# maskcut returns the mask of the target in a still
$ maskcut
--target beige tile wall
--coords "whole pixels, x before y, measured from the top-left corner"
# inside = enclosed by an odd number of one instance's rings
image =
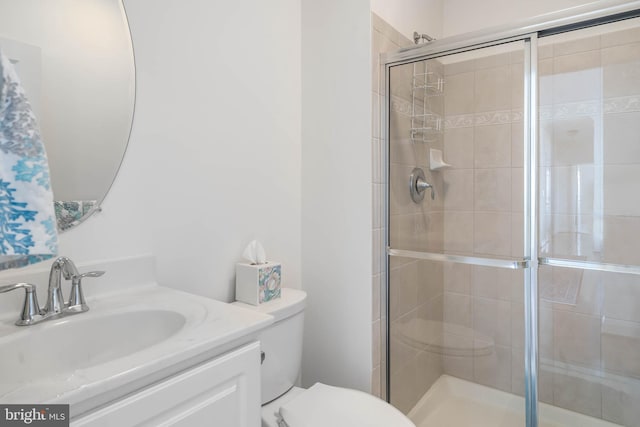
[[[373,204],[372,208],[373,222],[373,257],[372,288],[373,301],[372,336],[373,347],[372,352],[373,361],[372,382],[372,393],[377,396],[384,396],[383,392],[386,387],[384,373],[386,361],[384,349],[386,345],[385,338],[385,329],[386,319],[382,309],[385,305],[384,279],[386,275],[384,268],[384,209],[383,200],[384,188],[383,153],[384,145],[382,132],[381,113],[384,109],[385,96],[381,68],[379,57],[381,53],[397,50],[401,47],[409,45],[410,41],[403,36],[390,25],[372,12],[372,106],[372,129],[373,171],[372,182]]]
[[[544,208],[541,213],[541,239],[544,256],[584,259],[622,264],[640,264],[640,252],[627,236],[640,231],[640,198],[630,196],[629,191],[640,178],[640,40],[640,30],[631,29],[558,44],[550,37],[541,51],[540,69],[541,111],[541,196]]]
[[[444,148],[445,160],[454,167],[443,172],[444,188],[444,248],[446,252],[485,257],[521,257],[523,253],[523,161],[524,129],[522,123],[523,101],[523,46],[517,45],[510,52],[496,53],[488,52],[484,56],[464,60],[460,57],[449,57],[445,66],[445,115]],[[523,272],[451,263],[444,268],[444,326],[445,342],[453,344],[443,356],[445,373],[505,391],[523,394],[524,387],[523,290]]]
[[[640,50],[640,30],[631,30],[542,47],[540,54],[541,140],[541,237],[544,255],[640,265],[640,248],[635,237],[640,230],[640,199],[632,194],[635,183],[640,182],[640,127]],[[455,167],[445,172],[444,235],[446,251],[504,257],[522,255],[522,127],[516,81],[522,69],[512,54],[468,61],[445,65],[445,159]],[[626,275],[545,267],[540,270],[540,365],[539,388],[541,401],[625,425],[636,425],[640,412],[640,315],[640,277]],[[444,356],[445,373],[522,395],[524,385],[523,354],[524,341],[522,273],[452,264],[444,270],[444,328],[461,327],[457,342],[463,342],[471,332],[476,343],[483,340],[493,345],[490,355]]]
[[[517,51],[490,55],[474,59],[456,61],[456,57],[449,57],[444,69],[445,79],[444,109],[445,113],[444,150],[445,160],[453,165],[452,169],[442,172],[444,183],[444,232],[445,252],[471,255],[497,257],[517,257],[522,255],[523,179],[523,146],[524,131],[522,125],[523,100],[522,73],[523,52],[521,48]]]
[[[637,313],[640,312],[640,277],[630,275],[543,267],[540,271],[540,289],[543,296],[552,288],[552,297],[541,299],[540,326],[540,369],[541,373],[540,392],[545,401],[575,411],[624,425],[635,425],[640,414],[640,367],[638,355],[640,351],[640,325]],[[571,283],[578,283],[578,289],[572,289]]]
[[[406,414],[443,373],[443,360],[437,352],[427,351],[425,346],[429,343],[439,342],[439,334],[442,328],[443,304],[443,277],[442,264],[425,261],[392,258],[390,274],[391,283],[390,292],[391,340],[390,351],[391,403]]]
[[[631,265],[640,265],[640,248],[635,237],[640,231],[640,199],[633,194],[640,178],[640,27],[567,42],[549,38],[540,54],[541,128],[541,238],[543,255]],[[555,405],[624,425],[636,425],[640,416],[640,317],[640,276],[544,267],[540,272],[541,309],[544,314],[540,330],[540,342],[545,347],[541,357],[541,369],[548,381],[542,382],[539,390]]]
[[[442,252],[444,247],[444,189],[442,175],[429,169],[429,148],[442,149],[442,136],[435,132],[428,136],[429,142],[424,142],[422,137],[411,139],[411,114],[433,113],[438,117],[443,117],[443,96],[426,95],[427,111],[424,110],[425,100],[423,91],[412,92],[411,87],[414,72],[424,72],[425,62],[395,67],[391,75],[390,148],[390,238],[392,247],[402,249],[433,252]],[[391,330],[390,355],[391,403],[407,414],[443,372],[443,359],[438,352],[427,350],[428,346],[441,341],[443,310],[443,284],[444,274],[442,264],[408,259],[393,259],[390,272],[390,302]],[[426,180],[435,187],[435,199],[431,199],[428,193],[420,204],[411,201],[408,183],[409,176],[414,167],[421,167],[425,172]],[[427,70],[438,76],[443,76],[443,66],[437,61],[433,60],[426,63]]]
[[[410,140],[411,116],[413,104],[411,85],[414,70],[412,65],[395,68],[392,72],[391,120],[390,151],[390,201],[391,245],[396,248],[430,251],[443,251],[443,182],[441,176],[431,173],[428,167],[428,147],[442,148],[442,137],[436,137],[432,145]],[[425,351],[424,340],[431,338],[428,332],[434,327],[441,330],[443,299],[443,272],[441,264],[405,259],[393,258],[390,267],[390,308],[391,338],[390,349],[391,403],[406,413],[411,409],[443,372],[442,359],[439,354]],[[374,15],[374,55],[412,44]],[[411,200],[407,180],[413,168],[418,166],[424,169],[428,181],[434,184],[437,195],[434,201],[426,196],[423,203],[417,204]],[[429,100],[430,111],[442,116],[442,99]],[[374,94],[380,106],[385,106],[384,87]],[[414,103],[418,113],[423,113],[423,98]],[[439,63],[432,61],[431,65],[441,75],[443,70]],[[374,383],[379,380],[374,371]],[[379,359],[374,355],[374,364]],[[375,190],[383,191],[381,186]],[[383,145],[382,140],[376,144]]]

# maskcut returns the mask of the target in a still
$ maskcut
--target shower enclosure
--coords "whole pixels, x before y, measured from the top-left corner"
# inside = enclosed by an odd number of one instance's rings
[[[616,1],[572,9],[520,28],[510,28],[431,42],[385,55],[386,150],[386,248],[385,349],[382,358],[386,367],[385,393],[390,402],[411,417],[418,426],[640,426],[640,14],[640,2]]]

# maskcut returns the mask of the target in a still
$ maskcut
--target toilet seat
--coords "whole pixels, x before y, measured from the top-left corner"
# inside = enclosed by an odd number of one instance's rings
[[[294,427],[351,427],[355,426],[370,427],[416,427],[413,423],[403,414],[391,405],[369,394],[355,390],[329,386],[321,383],[316,383],[307,390],[299,389],[292,390],[294,396],[283,396],[282,402],[273,402],[280,408],[277,418],[281,426]],[[273,403],[270,409],[264,408],[268,411],[273,411]]]

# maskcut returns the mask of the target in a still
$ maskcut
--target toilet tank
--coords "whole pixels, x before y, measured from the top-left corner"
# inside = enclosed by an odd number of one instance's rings
[[[261,394],[262,404],[267,403],[281,396],[294,386],[300,373],[303,337],[304,311],[306,300],[306,293],[300,290],[287,288],[282,288],[282,294],[280,298],[255,306],[239,302],[233,304],[274,316],[274,323],[263,331],[259,337],[264,358],[261,369]]]

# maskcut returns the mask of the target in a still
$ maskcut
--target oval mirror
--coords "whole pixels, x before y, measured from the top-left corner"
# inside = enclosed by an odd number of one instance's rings
[[[48,156],[59,230],[66,230],[78,224],[99,209],[117,173],[127,146],[133,117],[135,96],[135,73],[132,43],[127,18],[121,0],[0,0],[0,47],[14,65],[37,117]]]

